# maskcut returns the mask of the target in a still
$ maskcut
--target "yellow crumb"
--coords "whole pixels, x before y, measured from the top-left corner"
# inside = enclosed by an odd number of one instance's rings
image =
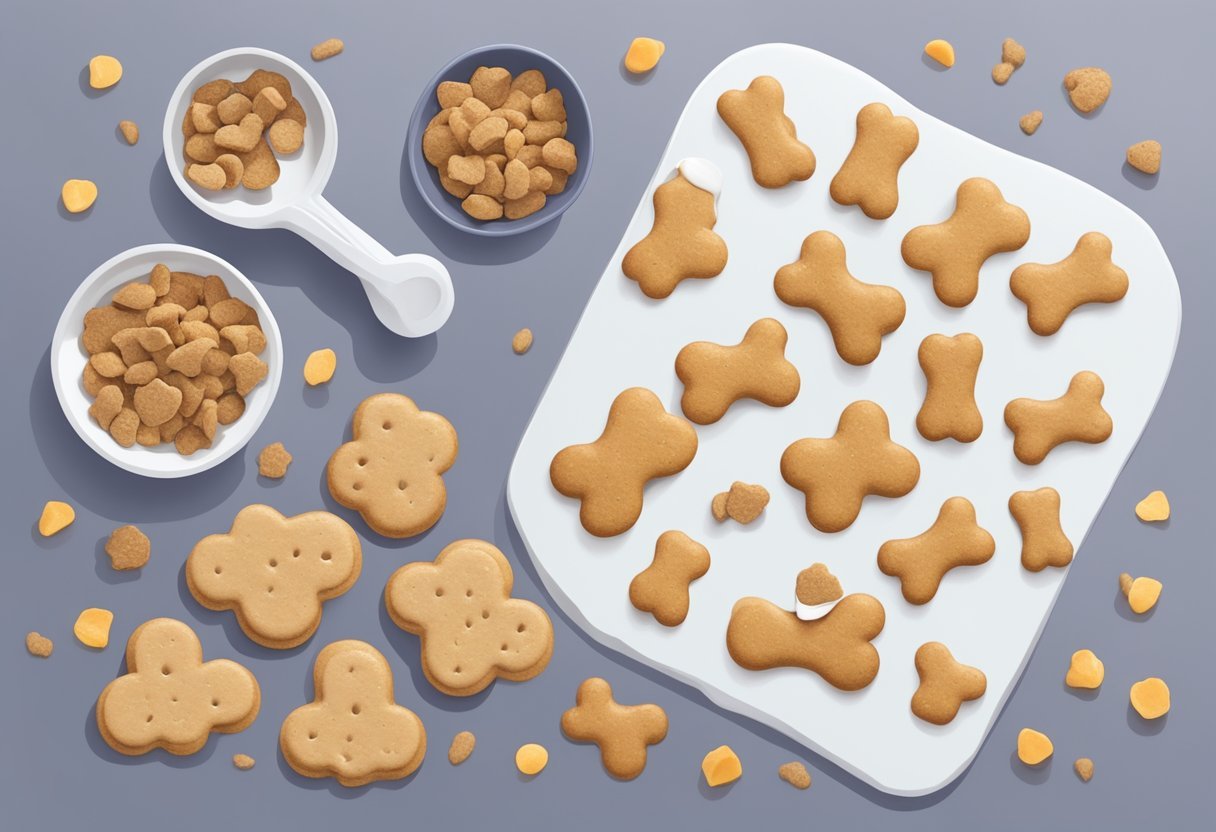
[[[740,759],[734,751],[727,745],[723,745],[714,749],[705,755],[701,767],[708,786],[715,787],[727,784],[740,778],[743,772]]]
[[[89,608],[82,611],[78,617],[73,627],[74,634],[83,645],[99,649],[105,648],[108,644],[110,629],[115,615],[109,610],[101,608]]]
[[[949,42],[943,39],[936,39],[927,43],[924,48],[925,54],[942,65],[948,68],[953,66],[955,62],[955,53],[953,45]]]
[[[96,184],[90,180],[78,179],[68,179],[63,185],[61,191],[61,199],[65,209],[72,213],[81,213],[93,205],[98,195],[98,190]]]
[[[647,37],[636,37],[631,43],[624,60],[625,67],[630,73],[639,74],[652,70],[658,63],[665,51],[665,45],[662,41]]]
[[[544,746],[534,743],[528,743],[519,747],[515,756],[515,763],[518,769],[522,774],[530,776],[538,774],[546,767],[548,760],[548,751]]]
[[[1169,712],[1171,704],[1170,690],[1164,681],[1157,677],[1150,677],[1132,684],[1130,691],[1130,702],[1133,707],[1142,718],[1150,720],[1160,718]]]
[[[1073,653],[1070,665],[1066,675],[1066,684],[1070,687],[1084,689],[1095,689],[1101,686],[1104,679],[1104,665],[1092,651],[1087,649],[1082,649]]]
[[[1023,728],[1019,733],[1017,740],[1017,753],[1019,758],[1024,764],[1032,766],[1040,764],[1052,756],[1054,749],[1053,745],[1049,737],[1041,732],[1028,728]]]
[[[1157,490],[1149,494],[1136,505],[1135,512],[1138,518],[1145,522],[1160,522],[1170,519],[1170,505],[1167,497],[1163,491]]]
[[[122,64],[116,58],[106,55],[98,55],[89,60],[89,82],[91,87],[95,89],[104,89],[112,86],[120,80],[123,74]]]
[[[75,513],[73,507],[65,502],[53,501],[48,501],[43,508],[38,524],[39,533],[45,537],[52,536],[72,524],[75,518]]]
[[[336,354],[332,349],[326,348],[312,352],[306,360],[304,367],[304,377],[309,386],[315,386],[329,382],[332,378],[336,369]]]

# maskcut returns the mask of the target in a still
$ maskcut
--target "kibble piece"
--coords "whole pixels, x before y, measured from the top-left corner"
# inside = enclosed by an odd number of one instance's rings
[[[188,179],[204,189],[216,191],[224,189],[227,185],[227,174],[224,168],[214,162],[210,164],[192,164],[187,168],[186,175]]]
[[[273,87],[268,86],[261,89],[252,100],[252,112],[260,117],[264,125],[272,125],[278,117],[287,108],[287,102],[279,91]]]
[[[811,776],[803,763],[795,761],[784,764],[779,767],[778,772],[780,778],[796,788],[804,790],[810,787],[812,781]]]
[[[241,299],[229,297],[219,301],[209,308],[208,319],[213,326],[221,330],[226,327],[240,325],[248,313],[249,307]]]
[[[515,354],[521,355],[527,352],[533,344],[533,332],[528,328],[523,328],[516,332],[512,339],[512,348]]]
[[[1074,768],[1079,778],[1084,782],[1088,782],[1092,779],[1094,772],[1094,764],[1091,758],[1077,758],[1074,764]]]
[[[534,69],[522,71],[511,83],[510,87],[511,91],[519,91],[527,95],[529,99],[544,92],[547,88],[547,83],[542,71]]]
[[[467,83],[451,81],[443,81],[437,85],[436,95],[440,108],[446,109],[460,106],[469,98],[473,96],[473,91],[471,85]]]
[[[311,386],[315,386],[329,382],[332,378],[336,369],[336,353],[331,349],[325,348],[314,351],[307,357],[304,367],[304,377],[307,384]]]
[[[515,756],[515,762],[518,770],[524,775],[531,776],[538,774],[546,767],[548,760],[548,751],[544,746],[534,743],[528,743],[519,747]]]
[[[953,66],[955,62],[955,51],[953,45],[948,41],[941,39],[935,39],[927,43],[924,48],[924,53],[929,57],[944,66],[948,68]]]
[[[233,765],[238,769],[244,771],[248,770],[254,767],[255,763],[255,759],[249,755],[238,753],[233,756],[232,759]]]
[[[530,175],[529,168],[517,158],[509,161],[504,168],[504,184],[503,197],[509,200],[516,200],[528,194],[530,187]]]
[[[239,156],[232,154],[222,154],[218,156],[213,164],[223,170],[225,177],[224,188],[227,189],[235,188],[241,182],[244,172],[244,166]]]
[[[1007,62],[1002,62],[994,65],[992,72],[992,77],[995,83],[999,85],[1004,85],[1011,77],[1015,69],[1013,65]]]
[[[136,145],[139,139],[139,130],[138,126],[135,122],[128,120],[121,120],[118,125],[119,130],[128,145]]]
[[[288,118],[279,118],[271,125],[268,132],[268,139],[271,146],[277,153],[286,155],[297,152],[302,145],[304,136],[303,127],[300,123]]]
[[[1149,577],[1138,577],[1133,579],[1128,573],[1122,573],[1119,577],[1119,581],[1121,590],[1128,600],[1129,606],[1134,613],[1145,614],[1155,607],[1159,599],[1163,586],[1161,582]]]
[[[194,417],[193,422],[202,432],[208,443],[213,442],[218,426],[218,419],[217,404],[215,400],[210,398],[205,398],[200,404],[199,408]]]
[[[293,458],[281,442],[275,442],[262,449],[258,456],[258,465],[259,475],[273,479],[279,479],[285,476]]]
[[[112,301],[115,305],[135,310],[147,310],[155,304],[156,298],[155,290],[149,283],[137,282],[132,282],[124,285],[113,296]]]
[[[504,148],[504,153],[509,160],[514,160],[519,151],[527,142],[521,129],[517,129],[512,128],[506,135],[503,140]]]
[[[429,164],[437,168],[446,169],[448,159],[455,155],[461,155],[462,149],[460,142],[456,138],[450,126],[444,124],[430,127],[424,132],[422,144],[424,156]]]
[[[1086,67],[1073,70],[1067,73],[1063,82],[1073,106],[1081,113],[1090,113],[1106,102],[1112,89],[1112,78],[1106,71],[1096,67]]]
[[[545,165],[562,171],[568,174],[573,174],[577,167],[577,159],[575,149],[572,143],[563,138],[554,138],[544,144],[542,148],[542,159]]]
[[[136,411],[129,407],[124,406],[119,413],[110,423],[109,430],[110,434],[120,446],[127,448],[132,447],[135,443],[141,421]]]
[[[550,121],[565,122],[567,117],[562,92],[558,89],[554,88],[534,97],[530,103],[531,108],[534,118],[543,121]]]
[[[722,745],[706,754],[701,765],[702,771],[707,783],[711,787],[715,787],[733,782],[743,775],[740,758],[728,745]]]
[[[231,344],[234,350],[234,354],[248,352],[259,354],[267,347],[267,341],[262,330],[256,325],[239,324],[224,327],[220,331],[220,337]]]
[[[505,180],[502,170],[499,166],[502,155],[489,156],[484,158],[485,170],[485,177],[474,189],[474,193],[496,198],[502,196],[505,188]]]
[[[222,125],[237,124],[247,115],[253,111],[253,105],[251,100],[239,92],[234,92],[215,106],[215,114],[218,118],[219,124],[215,129]],[[201,106],[196,104],[195,107]]]
[[[313,46],[311,50],[311,56],[314,61],[322,61],[342,53],[344,49],[344,43],[341,39],[335,38],[329,38]]]
[[[496,143],[503,141],[507,132],[510,128],[505,118],[494,116],[487,116],[476,124],[471,131],[468,140],[471,147],[478,152],[485,152]]]
[[[103,649],[108,645],[110,629],[115,615],[109,610],[102,608],[89,608],[82,611],[78,617],[73,627],[73,633],[80,642],[86,646],[98,649]]]
[[[150,554],[150,540],[137,526],[127,525],[115,529],[110,535],[105,546],[105,550],[111,561],[112,568],[121,571],[141,568],[148,562]]]
[[[98,190],[96,184],[89,180],[79,179],[69,179],[63,185],[61,191],[61,200],[66,210],[71,213],[80,213],[85,211],[93,205],[98,195]]]
[[[1052,756],[1054,748],[1050,738],[1046,735],[1036,730],[1024,727],[1018,734],[1017,743],[1017,753],[1020,760],[1025,764],[1031,766],[1037,766]]]
[[[1134,168],[1146,174],[1154,175],[1159,172],[1162,152],[1161,144],[1154,140],[1147,140],[1130,146],[1127,150],[1126,157],[1128,164]]]
[[[533,120],[528,122],[523,131],[527,144],[542,146],[553,139],[563,137],[565,130],[565,123],[556,121],[549,121]]]
[[[1142,718],[1149,720],[1160,718],[1168,713],[1171,705],[1169,688],[1163,680],[1157,677],[1150,677],[1132,684],[1130,691],[1130,701],[1132,706]]]
[[[506,120],[510,129],[522,130],[529,118],[522,112],[516,110],[504,108],[496,108],[489,113],[489,117],[500,117]]]
[[[89,84],[94,89],[106,89],[118,83],[122,76],[123,70],[121,63],[114,57],[107,55],[96,55],[89,62]]]
[[[530,215],[542,209],[546,202],[546,195],[538,191],[532,191],[523,197],[515,200],[507,200],[504,206],[504,215],[509,219],[519,219]]]
[[[627,71],[634,74],[640,74],[651,71],[658,63],[665,51],[665,45],[663,41],[647,37],[635,37],[631,43],[624,59],[624,64]]]
[[[504,206],[491,196],[476,193],[468,196],[461,204],[462,209],[470,216],[479,221],[491,221],[501,218],[504,212]]]
[[[217,401],[217,419],[220,425],[227,425],[233,423],[243,415],[245,408],[244,398],[234,392],[225,392]]]
[[[1027,135],[1032,135],[1037,131],[1043,120],[1043,114],[1041,110],[1036,110],[1028,113],[1019,119],[1019,128]]]
[[[531,99],[533,96],[514,86],[503,104],[501,109],[510,109],[521,113],[527,118],[532,118],[531,105]],[[542,85],[540,92],[545,91]]]
[[[212,134],[225,124],[221,120],[217,109],[219,105],[214,105],[198,102],[194,102],[189,109],[190,119],[195,131],[202,134]]]
[[[56,501],[47,501],[44,506],[38,522],[38,529],[41,536],[49,537],[54,535],[71,525],[75,518],[74,508],[66,502]]]
[[[25,642],[27,650],[31,655],[42,658],[51,657],[54,646],[52,640],[35,631],[31,631],[26,635]]]
[[[474,155],[462,156],[454,155],[448,159],[447,168],[448,176],[452,179],[473,186],[478,184],[485,178],[485,166],[482,157]]]
[[[256,147],[262,137],[264,125],[260,117],[255,113],[251,112],[242,118],[238,124],[224,125],[215,132],[214,138],[215,144],[222,148],[232,150],[238,153],[248,153]]]
[[[88,412],[103,430],[108,430],[110,424],[122,409],[124,398],[122,390],[118,386],[110,384],[103,387],[97,394],[95,400],[89,408]]]
[[[1026,49],[1018,42],[1012,38],[1005,38],[1002,43],[1002,53],[1001,58],[1002,62],[1009,63],[1015,69],[1020,68],[1024,63],[1026,59]]]
[[[175,448],[180,455],[189,456],[201,449],[210,447],[210,442],[199,427],[195,425],[188,424],[178,431],[174,437]]]
[[[195,134],[188,139],[185,146],[185,154],[187,159],[204,165],[212,163],[223,151],[216,143],[213,134]]]
[[[451,742],[448,753],[448,758],[451,765],[459,765],[465,761],[472,754],[475,747],[476,738],[472,732],[466,731],[461,731],[454,736]]]
[[[499,107],[504,103],[511,89],[512,77],[506,69],[501,67],[483,67],[476,69],[469,81],[474,96],[491,109]]]

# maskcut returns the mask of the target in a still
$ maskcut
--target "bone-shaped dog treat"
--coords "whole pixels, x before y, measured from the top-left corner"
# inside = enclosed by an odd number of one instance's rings
[[[681,624],[686,618],[690,604],[689,585],[706,574],[710,566],[710,555],[706,547],[679,531],[665,531],[657,540],[652,563],[632,579],[629,588],[630,601],[638,610],[651,613],[660,624],[671,627]]]
[[[1095,444],[1103,442],[1111,436],[1114,422],[1101,404],[1105,386],[1098,375],[1089,371],[1082,371],[1074,375],[1065,394],[1054,400],[1015,399],[1007,404],[1004,414],[1005,422],[1014,434],[1014,453],[1018,460],[1028,465],[1041,463],[1051,450],[1063,443],[1073,441]]]
[[[784,407],[795,399],[800,389],[800,377],[796,367],[784,357],[788,333],[779,322],[771,318],[763,318],[752,324],[739,344],[726,346],[704,341],[690,343],[680,351],[675,361],[675,370],[684,387],[681,405],[684,415],[696,424],[710,424],[718,421],[735,401],[746,398],[754,399],[772,407]]]
[[[577,742],[593,742],[600,748],[602,764],[611,775],[621,780],[632,780],[642,773],[647,763],[647,748],[662,741],[667,736],[668,720],[663,709],[656,704],[624,705],[615,702],[610,684],[602,678],[593,677],[581,682],[576,695],[576,706],[564,712],[561,719],[561,729],[566,736]]]
[[[934,441],[950,438],[967,444],[978,438],[983,430],[983,418],[975,402],[974,391],[979,368],[983,355],[983,346],[979,338],[970,333],[962,333],[953,337],[937,334],[926,336],[918,349],[918,360],[926,379],[926,394],[916,421],[918,431],[926,439]]]
[[[978,525],[974,506],[967,498],[955,496],[944,502],[934,523],[929,529],[916,537],[887,541],[880,547],[877,558],[878,566],[883,573],[900,579],[903,596],[910,603],[918,605],[927,603],[934,597],[945,574],[954,567],[980,565],[990,560],[996,550],[993,536]]]
[[[844,530],[856,519],[865,496],[902,497],[911,491],[919,480],[920,468],[918,460],[910,450],[891,441],[888,420],[882,408],[873,402],[863,400],[850,404],[841,414],[836,432],[831,438],[806,438],[798,440],[787,447],[781,458],[781,472],[785,481],[805,494],[807,518],[815,528],[825,533]]]
[[[765,188],[779,188],[791,182],[809,179],[815,170],[815,155],[809,147],[798,140],[794,123],[784,112],[784,91],[779,81],[769,76],[759,76],[752,81],[746,90],[730,90],[722,94],[717,101],[717,110],[723,120],[739,139],[748,155],[754,180]]]
[[[1067,566],[1073,558],[1074,547],[1062,529],[1060,517],[1061,497],[1054,488],[1045,487],[1032,491],[1020,491],[1013,494],[1008,503],[1010,512],[1020,528],[1022,539],[1021,562],[1024,568],[1032,572],[1039,572],[1048,566],[1061,567]]]
[[[765,599],[754,597],[742,597],[733,607],[726,637],[728,651],[735,662],[746,669],[758,671],[780,667],[800,667],[816,673],[835,688],[848,691],[864,688],[872,682],[879,670],[879,654],[870,642],[882,631],[885,623],[885,609],[876,598],[865,594],[850,594],[841,599],[828,614],[817,620],[802,620],[793,612],[782,608]]]
[[[914,715],[921,719],[936,725],[948,724],[955,718],[963,702],[980,698],[986,692],[986,675],[978,669],[958,662],[945,645],[939,642],[929,642],[922,645],[915,654],[915,666],[921,682],[911,700],[911,708]]]
[[[550,466],[551,481],[558,493],[581,500],[580,519],[587,532],[600,537],[608,537],[623,533],[634,525],[642,511],[644,486],[652,479],[677,474],[690,464],[697,450],[697,433],[689,422],[667,413],[658,397],[648,389],[636,387],[624,391],[613,401],[603,433],[593,443],[569,446],[556,454]]]
[[[651,231],[628,251],[622,261],[622,271],[629,278],[636,281],[644,294],[655,299],[667,298],[681,281],[692,278],[703,279],[715,277],[724,270],[728,257],[727,246],[721,237],[713,232],[717,217],[715,202],[720,188],[718,171],[701,160],[686,160],[675,177],[656,188],[653,198],[654,222]]]
[[[1126,272],[1111,261],[1112,242],[1100,232],[1087,232],[1080,237],[1072,253],[1055,264],[1024,263],[1013,271],[1010,281],[1011,292],[1027,306],[1028,325],[1036,334],[1047,336],[1058,331],[1072,311],[1086,303],[1112,303],[1121,300],[1126,294],[1129,282]]]
[[[869,364],[878,356],[883,336],[897,329],[905,317],[905,302],[900,292],[892,287],[865,283],[852,276],[847,269],[845,247],[836,235],[827,231],[816,231],[803,240],[799,260],[778,269],[774,281],[774,291],[785,304],[812,309],[820,314],[831,331],[835,346],[842,359],[853,365]]]
[[[986,178],[970,178],[958,187],[955,209],[951,217],[939,224],[918,226],[905,235],[901,248],[903,259],[911,268],[931,272],[934,292],[942,302],[951,307],[962,307],[972,303],[978,291],[980,267],[993,254],[1018,250],[1030,237],[1030,221],[1022,209],[1005,201],[998,187]]]
[[[856,117],[856,138],[853,146],[830,186],[830,194],[833,200],[842,205],[858,205],[870,219],[886,219],[894,213],[898,204],[898,174],[901,166],[918,147],[919,133],[915,123],[906,117],[895,117],[886,105],[872,102],[861,109]]]

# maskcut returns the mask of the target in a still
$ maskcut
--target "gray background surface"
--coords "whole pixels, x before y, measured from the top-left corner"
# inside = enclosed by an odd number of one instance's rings
[[[590,5],[539,3],[382,4],[212,0],[205,4],[93,2],[6,5],[0,41],[5,129],[1,132],[0,237],[4,249],[2,462],[0,616],[0,815],[10,828],[281,826],[296,828],[618,828],[623,826],[880,828],[1131,827],[1169,818],[1181,828],[1208,814],[1214,724],[1210,612],[1214,588],[1211,432],[1213,329],[1210,14],[1199,1],[1155,4],[1098,2],[694,3],[628,0]],[[919,107],[992,142],[1073,173],[1129,205],[1152,224],[1170,255],[1183,291],[1184,325],[1172,376],[1147,430],[1086,541],[1025,675],[974,764],[954,786],[921,799],[886,798],[769,730],[712,708],[700,695],[593,644],[556,611],[540,588],[505,509],[504,482],[518,438],[692,88],[724,56],[752,44],[784,40],[812,46],[862,68]],[[64,301],[92,268],[126,247],[160,241],[198,245],[229,260],[260,286],[282,326],[287,361],[278,400],[251,447],[210,473],[162,483],[127,475],[90,453],[67,426],[52,391],[46,349]],[[338,160],[326,197],[392,250],[430,252],[449,264],[457,290],[455,314],[437,337],[402,341],[376,323],[355,280],[289,232],[248,232],[210,221],[176,192],[161,159],[159,133],[168,95],[186,69],[209,54],[238,45],[262,45],[308,64],[330,95],[342,129]],[[592,107],[598,152],[587,190],[560,223],[506,242],[472,238],[442,225],[419,200],[403,165],[404,126],[425,80],[448,58],[480,43],[521,42],[549,52],[577,77]],[[555,658],[542,676],[522,685],[500,683],[470,700],[439,696],[420,676],[416,639],[397,630],[382,611],[381,592],[390,571],[466,535],[494,540],[517,565],[516,593],[546,605],[556,624]],[[328,506],[365,533],[364,575],[349,594],[329,604],[312,642],[283,654],[254,647],[225,615],[200,609],[184,588],[181,565],[196,539],[227,527],[239,507],[262,500],[289,514]],[[94,727],[92,705],[102,686],[121,671],[123,646],[133,627],[156,614],[182,618],[197,629],[207,654],[245,660],[263,684],[263,712],[245,733],[217,737],[193,757],[119,757],[105,746]],[[311,659],[326,642],[347,636],[367,639],[390,657],[400,701],[419,712],[433,742],[426,763],[410,780],[351,791],[294,775],[276,753],[281,718],[310,695]],[[448,512],[428,534],[406,542],[381,539],[329,500],[322,469],[364,395],[399,390],[449,417],[461,435],[460,459],[448,476]],[[618,784],[603,773],[595,750],[563,740],[557,720],[587,675],[608,677],[623,702],[659,702],[670,715],[671,731],[638,781]],[[1093,63],[1112,72],[1115,92],[1100,114],[1087,120],[1070,111],[1059,81],[1067,69]],[[152,561],[138,576],[113,573],[101,547],[111,528],[139,523],[154,542]],[[1128,711],[1127,686],[1147,675],[1162,675],[1173,689],[1174,712],[1149,727]],[[1164,580],[1162,604],[1145,620],[1132,620],[1115,589],[1121,569]],[[729,789],[705,789],[698,768],[702,754],[723,742],[739,751],[747,773]],[[1083,697],[1062,686],[1069,654],[1089,646],[1107,663],[1101,692]],[[668,51],[656,73],[640,82],[623,75],[619,60],[638,33],[666,39]],[[70,624],[89,605],[117,613],[110,648],[97,653],[74,642]],[[1023,725],[1039,726],[1056,741],[1055,761],[1029,773],[1011,755]],[[70,218],[58,205],[59,186],[72,176],[95,179],[102,195],[89,214]],[[1164,171],[1154,180],[1123,167],[1124,147],[1151,136],[1165,144]],[[306,353],[326,345],[338,351],[339,371],[329,386],[306,391],[299,373]],[[91,92],[81,68],[98,51],[120,56],[127,75],[108,93]],[[43,501],[58,497],[75,504],[79,518],[67,532],[43,541],[34,526]],[[256,476],[256,450],[277,439],[296,455],[287,480],[269,483]],[[1135,501],[1155,487],[1168,491],[1176,515],[1166,526],[1144,527],[1131,514]],[[1018,37],[1030,58],[1005,88],[988,77],[1004,36]],[[526,740],[549,746],[550,768],[530,783],[515,774],[511,754]],[[950,72],[923,63],[919,48],[933,36],[952,39],[960,58]],[[810,792],[797,792],[775,778],[778,764],[804,758],[815,776]],[[475,731],[478,751],[458,769],[443,758],[453,732]],[[329,35],[346,39],[346,54],[312,67],[307,48]],[[27,657],[21,640],[33,628],[56,639],[49,662]],[[510,335],[526,324],[537,336],[525,358],[510,353]],[[115,134],[122,117],[139,122],[144,138],[130,149]],[[1046,114],[1037,136],[1022,136],[1016,119],[1035,107]],[[1097,776],[1086,786],[1070,770],[1074,757],[1093,757]],[[255,770],[238,773],[228,759],[239,751],[258,758]]]

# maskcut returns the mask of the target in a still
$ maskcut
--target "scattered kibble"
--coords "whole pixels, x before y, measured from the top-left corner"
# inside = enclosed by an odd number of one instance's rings
[[[314,61],[322,61],[342,53],[344,49],[344,43],[341,39],[335,38],[330,38],[313,46],[311,50],[311,56]]]
[[[138,126],[135,122],[128,120],[123,120],[119,122],[118,129],[128,144],[133,146],[139,141],[139,130]]]
[[[993,81],[999,85],[1005,84],[1016,70],[1024,64],[1026,57],[1026,50],[1022,45],[1012,38],[1005,38],[1002,45],[1001,61],[994,66],[992,73]]]
[[[1092,779],[1094,771],[1094,764],[1092,759],[1083,757],[1076,760],[1074,764],[1074,768],[1079,778],[1084,782],[1088,782]]]
[[[336,369],[336,353],[331,349],[325,348],[314,351],[307,357],[304,367],[304,377],[307,384],[311,386],[315,386],[329,382],[332,378]]]
[[[141,568],[148,562],[150,554],[150,540],[137,526],[127,525],[113,530],[107,541],[105,550],[111,561],[112,568],[122,571]]]
[[[1087,114],[1102,106],[1108,98],[1112,89],[1112,80],[1110,75],[1099,67],[1086,67],[1072,70],[1066,74],[1063,83],[1073,105],[1079,112]]]
[[[638,37],[633,39],[627,51],[624,61],[626,70],[634,74],[640,74],[648,72],[653,69],[658,63],[665,51],[665,45],[663,41],[647,37]]]
[[[449,762],[454,766],[459,765],[469,758],[474,750],[476,739],[474,733],[467,731],[461,731],[454,736],[449,747],[448,756]]]
[[[82,611],[78,617],[73,627],[74,634],[81,643],[89,647],[104,649],[108,644],[110,630],[114,616],[111,611],[101,608],[89,608]]]
[[[812,781],[811,776],[803,763],[795,761],[781,765],[778,770],[778,774],[781,779],[798,789],[804,790],[810,787]]]
[[[71,213],[80,213],[89,209],[97,199],[98,191],[96,184],[90,180],[78,179],[69,179],[63,185],[61,191],[61,199],[65,209]]]
[[[124,73],[121,63],[114,57],[107,55],[98,55],[89,60],[89,82],[91,87],[95,89],[106,89],[118,83]]]
[[[518,770],[524,775],[533,776],[539,773],[546,767],[548,760],[548,751],[544,746],[534,743],[528,743],[519,747],[515,756],[515,762]]]
[[[953,66],[955,62],[955,53],[953,45],[950,42],[943,39],[935,39],[927,43],[924,48],[924,53],[932,59],[944,66],[948,68]]]
[[[743,772],[740,759],[734,751],[727,745],[722,745],[707,753],[703,759],[701,767],[707,783],[710,787],[716,787],[730,783],[740,778]]]
[[[46,637],[35,631],[31,631],[26,635],[25,642],[27,650],[31,655],[42,658],[46,658],[51,656],[53,651],[54,645],[51,639]]]
[[[71,525],[75,518],[75,512],[72,506],[64,502],[56,501],[48,501],[44,506],[38,522],[39,533],[44,537],[49,537],[54,535]]]
[[[1092,651],[1087,649],[1082,649],[1073,653],[1065,681],[1069,687],[1084,689],[1095,689],[1101,686],[1104,679],[1104,665]]]
[[[258,469],[261,476],[274,479],[279,479],[285,476],[293,458],[281,442],[275,442],[265,447],[258,455]]]
[[[512,339],[512,349],[517,355],[521,355],[527,352],[533,344],[533,332],[528,328],[524,328],[516,332]]]
[[[1170,690],[1164,681],[1157,677],[1150,677],[1132,684],[1130,691],[1130,701],[1132,706],[1142,718],[1149,720],[1160,718],[1169,712],[1171,704]]]
[[[1043,114],[1041,110],[1036,110],[1028,113],[1019,120],[1019,128],[1027,135],[1033,135],[1042,123],[1043,119]]]
[[[1017,753],[1020,760],[1025,764],[1031,766],[1038,766],[1052,756],[1054,749],[1051,739],[1039,731],[1029,728],[1024,728],[1018,733],[1017,744]]]
[[[244,771],[253,768],[256,762],[254,758],[246,754],[238,753],[233,756],[232,761],[234,766],[238,769]]]
[[[1161,582],[1149,577],[1139,577],[1133,578],[1129,573],[1122,573],[1119,577],[1120,589],[1127,598],[1131,610],[1138,614],[1144,614],[1153,609],[1159,599],[1163,586]]]
[[[1142,172],[1153,176],[1159,172],[1162,152],[1161,144],[1154,140],[1148,140],[1132,145],[1127,149],[1126,158],[1129,165]],[[1159,494],[1162,492],[1153,492]]]
[[[1157,490],[1150,493],[1135,506],[1136,517],[1145,522],[1160,522],[1170,519],[1170,505],[1166,495],[1163,491]]]

